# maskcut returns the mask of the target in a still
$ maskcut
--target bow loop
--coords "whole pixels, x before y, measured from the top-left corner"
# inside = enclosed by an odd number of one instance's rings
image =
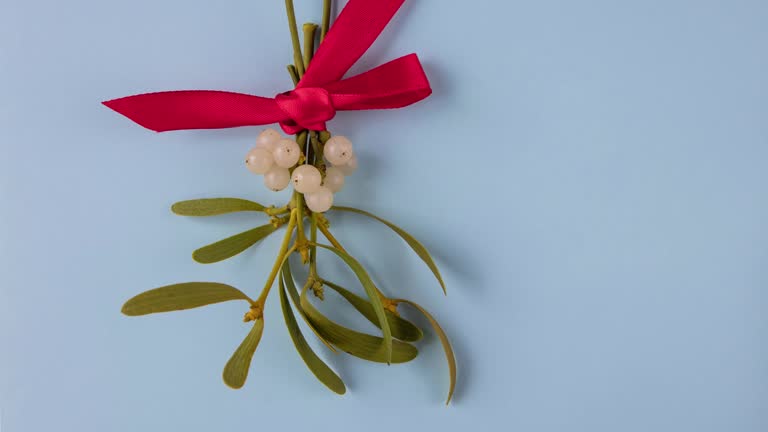
[[[336,111],[332,103],[330,95],[326,89],[314,87],[305,87],[279,94],[275,98],[278,107],[284,112],[288,119],[280,122],[282,129],[289,134],[295,134],[305,129],[321,131],[326,129],[325,122],[331,119],[335,116]]]

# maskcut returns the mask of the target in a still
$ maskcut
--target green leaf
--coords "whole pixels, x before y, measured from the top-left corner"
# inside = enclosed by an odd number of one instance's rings
[[[317,330],[309,319],[301,306],[299,297],[292,275],[290,267],[289,260],[286,259],[281,269],[282,277],[288,292],[295,307],[298,311],[300,315],[319,340],[325,345],[334,353],[338,352],[331,343],[324,338]]]
[[[218,262],[232,257],[244,251],[256,243],[274,232],[277,228],[271,224],[266,224],[245,232],[240,233],[217,242],[198,249],[193,252],[193,259],[199,263],[208,264]]]
[[[178,202],[172,205],[171,209],[175,214],[185,216],[212,216],[235,212],[250,211],[262,211],[266,208],[258,203],[242,199],[234,198],[212,198],[206,199],[189,200]]]
[[[284,317],[290,335],[299,354],[313,374],[325,385],[331,390],[338,394],[344,394],[347,390],[341,378],[320,359],[311,348],[303,336],[293,313],[285,291],[285,287],[282,278],[279,281],[280,295],[280,299]]]
[[[144,292],[128,300],[122,307],[122,311],[125,315],[134,316],[189,309],[231,300],[245,300],[250,301],[249,297],[241,291],[231,286],[225,284],[209,282],[191,282],[165,286]]]
[[[330,246],[320,244],[316,244],[317,247],[323,248],[332,252],[342,259],[352,270],[357,276],[364,288],[370,300],[379,324],[378,327],[382,330],[383,340],[383,347],[385,355],[385,359],[390,359],[392,356],[392,345],[393,343],[392,334],[379,293],[366,271],[358,261],[345,252]]]
[[[246,380],[253,355],[260,341],[264,327],[264,320],[261,318],[254,321],[254,325],[246,337],[233,354],[225,366],[223,373],[223,380],[230,388],[238,389],[242,387]]]
[[[426,264],[430,269],[439,282],[445,294],[447,294],[445,284],[437,267],[426,248],[410,234],[404,230],[388,221],[381,218],[373,214],[356,208],[339,206],[334,206],[333,209],[343,211],[351,212],[367,216],[380,222],[387,226],[397,233],[416,253]]]
[[[384,310],[394,338],[408,342],[415,342],[420,340],[423,336],[422,331],[412,323],[395,314],[388,310]],[[324,284],[336,291],[343,297],[366,318],[373,324],[377,326],[379,325],[378,319],[373,308],[372,304],[363,298],[347,290],[340,286],[324,280]]]
[[[327,340],[335,345],[340,349],[354,356],[370,361],[382,363],[388,363],[387,355],[382,351],[381,347],[384,342],[382,338],[355,331],[342,326],[332,321],[320,313],[307,298],[307,289],[305,288],[301,294],[300,301],[301,307],[316,330]],[[412,360],[418,355],[418,350],[411,344],[395,340],[393,341],[391,363],[404,363]]]
[[[445,405],[449,404],[454,392],[457,372],[456,363],[454,353],[447,336],[433,316],[427,312],[424,308],[412,301],[401,299],[396,300],[396,301],[408,304],[421,312],[428,320],[439,337],[444,350],[449,368],[449,377],[450,381],[448,395]]]

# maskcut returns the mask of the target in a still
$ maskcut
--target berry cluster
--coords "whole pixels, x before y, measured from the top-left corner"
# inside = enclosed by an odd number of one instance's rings
[[[266,129],[258,135],[255,147],[248,152],[246,159],[246,166],[252,173],[264,176],[264,185],[272,191],[282,191],[292,182],[296,191],[303,194],[307,206],[311,211],[321,213],[330,209],[333,204],[333,194],[341,190],[345,182],[345,177],[353,173],[357,167],[357,161],[352,148],[352,143],[344,136],[333,136],[326,141],[323,148],[323,155],[330,166],[323,166],[319,169],[311,164],[298,164],[303,160],[301,147],[292,139],[284,137],[274,129]]]

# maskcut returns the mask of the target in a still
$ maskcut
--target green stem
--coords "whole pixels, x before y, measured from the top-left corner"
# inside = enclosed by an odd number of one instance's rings
[[[295,203],[294,207],[298,213],[296,218],[297,228],[297,235],[296,246],[302,258],[302,263],[306,264],[309,260],[306,236],[303,223],[304,215],[304,202],[303,195],[298,192],[294,191],[293,198]]]
[[[311,244],[310,249],[310,255],[309,274],[310,278],[317,280],[319,279],[317,272],[317,260],[316,262],[317,254],[316,250],[318,222],[317,221],[317,214],[312,212],[310,219],[311,224],[310,227],[310,240]]]
[[[332,6],[332,0],[324,0],[323,9],[322,23],[320,39],[321,43],[323,41],[329,29],[330,25],[330,18]]]
[[[314,164],[319,170],[323,164],[323,145],[318,137],[318,133],[313,131],[310,135],[310,141],[311,147],[314,153]],[[323,170],[320,171],[323,172]]]
[[[298,145],[305,157],[305,161],[307,159],[306,148],[307,144],[308,130],[304,130],[300,132],[300,133],[296,135],[296,141]]]
[[[281,207],[276,207],[272,206],[264,209],[263,212],[270,216],[277,216],[291,212],[290,211],[289,207],[290,206],[286,205]]]
[[[297,85],[300,79],[298,75],[298,71],[294,65],[288,65],[287,68],[289,74],[295,86]]]
[[[302,57],[296,20],[293,2],[293,0],[285,0],[286,10],[294,54],[294,62],[300,79],[304,75],[305,69]]]
[[[294,249],[293,247],[289,252],[288,246],[294,229],[296,224],[296,220],[298,216],[298,212],[295,208],[293,211],[292,209],[289,223],[275,263],[262,291],[262,292],[254,304],[263,307],[265,301],[273,284],[277,274],[279,271],[287,255],[291,253]]]
[[[318,228],[323,234],[330,243],[337,249],[341,251],[346,253],[346,250],[341,245],[335,237],[331,233],[327,227],[326,227],[321,223],[322,224],[318,224]]]
[[[321,223],[317,225],[319,229],[330,243],[335,248],[343,252],[348,253],[333,235],[330,231],[324,224]],[[388,297],[383,294],[376,285],[374,285],[379,297],[384,301],[389,301]],[[314,246],[317,243],[313,242],[310,246]]]
[[[315,38],[316,31],[318,27],[315,23],[305,23],[302,28],[304,36],[304,48],[303,59],[304,65],[308,68],[311,60],[314,54]]]

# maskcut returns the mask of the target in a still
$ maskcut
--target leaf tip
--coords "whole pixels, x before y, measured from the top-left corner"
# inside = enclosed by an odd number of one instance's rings
[[[200,249],[193,251],[192,255],[192,259],[196,262],[202,264],[210,264],[214,262],[204,257],[204,256],[201,252],[200,254]]]
[[[333,392],[341,396],[346,394],[346,387],[343,382],[339,382],[337,386],[329,387]]]
[[[223,375],[223,380],[226,386],[234,390],[236,390],[240,389],[244,386],[245,382],[246,381],[238,382],[234,382],[230,380],[229,381],[227,375]]]
[[[450,385],[450,387],[446,402],[445,403],[446,406],[450,405],[454,393],[455,387],[455,382],[452,381]]]
[[[126,301],[121,308],[121,313],[127,316],[136,316],[140,315],[140,314],[136,312],[136,310],[132,307],[131,300]]]

